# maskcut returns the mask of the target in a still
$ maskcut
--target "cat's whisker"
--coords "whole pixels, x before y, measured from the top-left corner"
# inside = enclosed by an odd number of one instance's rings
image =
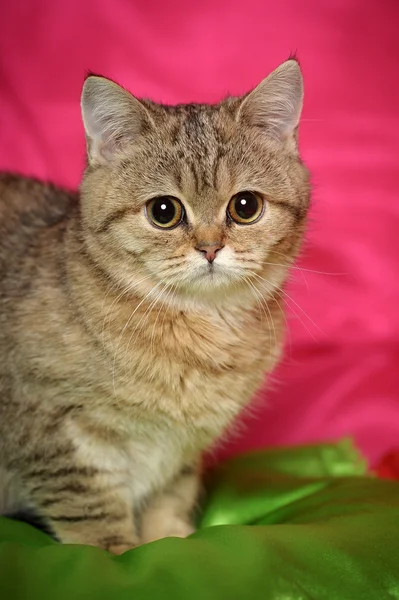
[[[289,295],[286,291],[281,292],[276,289],[274,291],[278,296],[287,301],[287,299],[291,301],[304,315],[312,324],[315,328],[316,327],[324,336],[325,334],[315,322],[311,318]],[[315,337],[311,331],[306,324],[298,314],[292,306],[290,306],[292,311],[302,324],[311,336],[314,341],[317,341]],[[268,285],[272,286],[272,283],[266,279],[260,276],[253,272],[252,275],[263,281]]]
[[[122,289],[120,294],[116,297],[109,307],[103,321],[107,318],[110,311],[113,307],[123,296],[133,292],[135,290],[135,286],[146,280],[150,278],[150,274],[136,281],[130,283],[127,287]],[[104,305],[107,298],[110,292],[116,288],[120,288],[120,283],[116,282],[113,286],[110,287],[104,297],[101,308],[101,312],[103,311]]]
[[[280,304],[281,303],[277,301],[276,303],[283,317],[289,333],[289,329],[286,315]],[[262,278],[257,274],[253,272],[251,272],[251,276],[254,276],[264,281],[266,284],[271,286],[271,282],[268,282],[266,279]],[[266,302],[267,302],[266,298],[265,301]],[[281,297],[281,295],[278,296]]]
[[[260,305],[266,317],[267,322],[269,327],[269,333],[270,331],[270,323],[273,330],[274,337],[275,347],[277,347],[277,336],[273,318],[269,307],[267,301],[261,293],[255,286],[252,281],[248,280],[248,282],[253,290],[256,296],[261,298]],[[269,315],[266,315],[265,308],[267,309]]]
[[[149,304],[131,332],[129,338],[126,342],[122,361],[121,359],[121,364],[124,369],[125,375],[130,379],[132,376],[132,365],[128,359],[128,355],[131,345],[132,341],[134,341],[134,336],[140,325],[143,321],[145,322],[147,318],[150,313],[152,308],[156,303],[159,298],[159,291],[155,297]],[[130,365],[130,371],[128,370]]]
[[[145,301],[161,284],[160,282],[154,286],[150,290],[142,299],[136,307],[132,312],[125,324],[118,338],[116,345],[114,354],[112,374],[113,374],[113,383],[114,395],[116,391],[115,382],[116,358],[117,357],[118,349],[124,334],[136,312],[142,305]]]
[[[172,294],[171,299],[174,299],[173,298],[177,292],[177,289],[173,290],[173,284],[171,284],[172,288],[168,290],[162,302],[156,318],[156,321],[158,320],[160,313],[165,305],[169,296],[170,291],[172,291]],[[155,326],[156,322],[155,322],[153,329],[152,336],[151,334],[150,352],[152,356],[153,348],[153,338]],[[163,329],[163,326],[167,311],[164,311],[162,322],[160,327],[160,331],[164,330]],[[149,363],[145,371],[145,372],[149,372],[150,370],[150,365]],[[164,291],[168,289],[169,286],[167,286]]]
[[[326,335],[324,331],[315,323],[302,307],[290,296],[286,290],[282,290],[284,296],[290,300],[303,314],[312,324],[315,328],[319,330],[323,335]],[[270,281],[269,283],[265,278],[264,281],[270,285]],[[278,292],[277,293],[281,295],[281,294],[282,293]],[[261,277],[258,274],[257,277]]]
[[[247,285],[254,297],[256,302],[261,310],[260,316],[261,320],[261,327],[263,326],[262,313],[264,314],[268,322],[267,316],[259,299],[256,288],[252,283],[249,275],[245,275],[241,274],[242,275],[238,275],[238,281],[239,283],[243,282]]]
[[[122,290],[122,292],[116,296],[116,297],[108,308],[106,313],[103,319],[101,335],[102,344],[104,351],[105,349],[105,331],[107,318],[109,317],[113,307],[127,294],[127,290]],[[103,311],[104,305],[107,298],[112,290],[111,291],[110,289],[104,298],[101,309],[101,313]]]
[[[283,294],[277,291],[278,296],[283,299],[289,308],[309,334],[311,337],[313,341],[317,342],[317,340],[315,336],[301,317],[295,309],[291,306],[288,303],[289,298],[285,297],[285,294]]]
[[[164,307],[168,299],[170,291],[172,291],[172,294],[170,299],[172,304],[173,299],[177,293],[177,290],[171,283],[172,287],[168,292],[162,303],[156,319],[157,321],[163,307]],[[167,312],[165,309],[162,321],[160,327],[160,331],[164,331],[163,330],[164,323]],[[151,340],[151,352],[152,354],[153,346],[153,342],[152,338],[153,334],[152,333]],[[147,370],[148,371],[150,367],[150,365],[148,365]],[[153,331],[154,333],[155,323],[154,325]]]
[[[312,324],[314,327],[318,329],[321,334],[325,335],[327,334],[313,321],[313,320],[295,300],[284,290],[283,289],[283,294],[297,307]]]
[[[286,314],[281,305],[279,300],[275,300],[281,314],[282,314],[285,324],[285,329],[286,329],[289,340],[290,351],[292,354],[292,340],[291,331],[288,323]]]
[[[310,289],[308,281],[306,275],[306,271],[299,269],[299,273],[300,272],[302,277],[305,282],[305,283],[307,290],[308,296],[310,293]],[[289,278],[291,274],[289,271],[288,275],[288,279]]]
[[[258,305],[261,310],[260,314],[261,320],[261,328],[263,328],[263,326],[262,313],[263,313],[266,319],[268,325],[268,318],[261,302],[259,299],[256,288],[248,278],[244,278],[244,279],[248,284],[254,294],[255,299]]]
[[[122,290],[120,294],[116,296],[116,297],[108,308],[106,313],[103,319],[101,336],[103,348],[105,349],[105,329],[108,316],[110,320],[111,312],[115,305],[126,295],[134,291],[134,286],[139,284],[149,279],[151,275],[147,275],[136,281],[130,285],[126,288]],[[102,312],[107,297],[114,287],[114,286],[106,294],[103,300],[101,311]],[[119,284],[116,284],[116,287],[119,287]]]
[[[272,249],[270,254],[277,254],[285,258],[287,262],[285,266],[289,267],[290,269],[294,269],[303,271],[313,273],[324,275],[339,276],[344,276],[349,273],[343,272],[328,272],[300,267],[297,265],[291,265],[293,259],[285,254],[273,249]],[[266,264],[268,263],[263,263]],[[269,263],[272,264],[274,263]]]
[[[132,341],[136,332],[143,322],[143,327],[144,326],[152,310],[162,296],[163,293],[167,290],[168,286],[164,286],[164,288],[160,290],[154,299],[152,300],[142,316],[131,333],[125,349],[124,358],[123,362],[127,365],[127,354],[129,350]]]
[[[267,300],[263,298],[264,302],[264,306],[265,306],[268,312],[274,335],[275,347],[276,349],[278,344],[277,340],[277,337],[276,330],[273,317],[272,316],[271,311],[268,304]],[[262,298],[262,294],[259,292],[261,296]]]
[[[162,301],[153,326],[152,331],[150,345],[150,350],[152,355],[153,349],[153,344],[156,326],[161,312],[165,306],[169,297],[172,291],[172,295],[171,297],[172,299],[175,291],[175,287],[172,282],[166,286],[165,290],[166,294],[163,301]],[[162,331],[164,319],[163,320],[161,326],[161,331]],[[165,318],[166,311],[165,310],[164,317]]]
[[[116,289],[120,287],[118,283],[118,282],[113,281],[112,284],[107,286],[107,290],[105,295],[103,299],[100,311],[102,313],[104,309],[104,307],[106,300],[111,292],[115,291]]]
[[[311,269],[292,264],[293,259],[285,254],[272,249],[270,254],[276,254],[285,258],[286,262],[279,263],[275,263],[268,261],[262,261],[262,265],[269,266],[273,266],[277,267],[288,268],[291,270],[295,270],[323,275],[338,276],[343,276],[348,274],[344,272],[329,272]],[[247,251],[239,251],[235,250],[235,261],[242,263],[248,262],[250,263],[259,264],[259,260],[246,256],[241,256]]]
[[[162,272],[163,277],[173,277],[174,275],[178,275],[182,273],[181,267],[177,267],[171,266],[173,267],[163,269]]]

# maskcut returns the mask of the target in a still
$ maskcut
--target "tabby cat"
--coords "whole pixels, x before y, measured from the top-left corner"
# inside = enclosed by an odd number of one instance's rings
[[[81,103],[88,159],[79,195],[31,179],[3,173],[0,182],[0,512],[9,516],[32,512],[60,542],[95,545],[116,553],[165,536],[186,536],[193,532],[192,514],[198,494],[202,452],[223,434],[280,358],[283,335],[283,290],[290,265],[295,258],[303,235],[309,201],[308,173],[298,155],[297,130],[303,99],[302,75],[297,60],[289,59],[244,97],[231,97],[215,105],[194,104],[166,106],[138,99],[108,79],[90,74],[84,84]]]

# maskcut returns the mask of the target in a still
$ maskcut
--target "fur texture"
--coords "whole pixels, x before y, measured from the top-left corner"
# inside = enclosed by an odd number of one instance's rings
[[[82,113],[87,137],[88,161],[79,196],[42,183],[11,175],[0,176],[0,476],[4,499],[3,514],[33,510],[62,542],[91,544],[119,553],[138,544],[169,535],[185,536],[193,530],[191,515],[198,494],[201,453],[222,435],[271,370],[280,356],[283,333],[283,288],[289,266],[296,256],[304,230],[309,200],[308,174],[297,153],[296,132],[302,104],[302,78],[297,61],[288,60],[244,98],[230,98],[217,105],[163,106],[137,99],[108,79],[89,75],[82,93]],[[149,217],[148,200],[170,196],[182,202],[184,219],[172,230],[156,227]],[[228,214],[229,199],[248,189],[263,201],[263,213],[253,224],[237,224]],[[208,247],[216,248],[213,262],[206,261]]]

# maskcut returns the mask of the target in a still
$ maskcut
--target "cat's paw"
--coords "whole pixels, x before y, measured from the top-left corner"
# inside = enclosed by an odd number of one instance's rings
[[[168,529],[166,535],[163,537],[176,537],[185,538],[194,533],[196,529],[192,525],[185,522],[181,520],[176,520],[176,522],[171,525],[170,529]]]
[[[155,524],[147,525],[142,531],[142,543],[146,543],[168,537],[174,537],[185,538],[195,532],[195,528],[189,523],[182,519],[175,518],[175,519],[164,522],[156,527],[152,526]]]
[[[116,545],[111,545],[106,549],[111,553],[117,555],[121,555],[127,551],[132,549],[137,546],[133,546],[128,544],[114,544]]]

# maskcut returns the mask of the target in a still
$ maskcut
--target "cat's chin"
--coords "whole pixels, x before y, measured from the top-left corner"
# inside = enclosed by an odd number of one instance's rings
[[[253,294],[247,283],[241,278],[232,276],[225,273],[218,273],[216,270],[199,276],[197,275],[191,279],[186,279],[181,284],[176,286],[177,292],[172,299],[173,303],[187,302],[193,306],[200,304],[217,305],[221,305],[234,303],[235,299],[238,303],[244,299],[250,298]]]
[[[218,290],[224,290],[236,286],[239,281],[239,277],[234,277],[230,272],[223,268],[211,266],[208,268],[197,270],[191,275],[188,272],[181,283],[182,289],[196,293],[199,292],[214,292]]]

